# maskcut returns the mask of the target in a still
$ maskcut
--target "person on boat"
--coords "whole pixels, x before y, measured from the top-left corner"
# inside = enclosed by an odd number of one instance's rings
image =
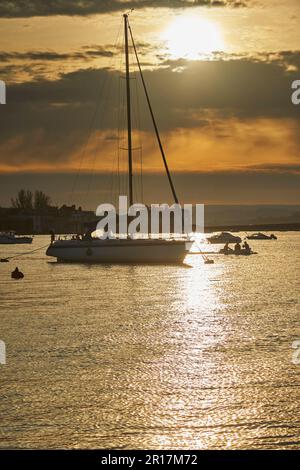
[[[229,251],[229,243],[227,242],[224,247],[223,250],[223,251],[226,255]]]
[[[248,243],[247,242],[246,240],[243,245],[243,247],[246,252],[246,253],[250,253],[251,251],[251,249]]]
[[[234,249],[235,253],[239,253],[241,250],[241,246],[239,242],[238,241],[235,245]]]
[[[89,241],[92,240],[92,234],[93,230],[88,230],[85,234],[83,238],[85,241]]]
[[[53,230],[50,231],[51,241],[51,243],[52,245],[55,240],[55,234]]]

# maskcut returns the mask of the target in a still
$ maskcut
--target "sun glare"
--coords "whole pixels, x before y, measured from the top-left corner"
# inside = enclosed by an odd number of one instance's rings
[[[185,17],[180,17],[171,22],[162,35],[162,39],[166,42],[169,52],[173,58],[184,58],[192,60],[196,60],[202,54],[209,54],[215,51],[219,51],[224,49],[224,44],[221,33],[217,25],[207,20],[189,16],[183,16]]]

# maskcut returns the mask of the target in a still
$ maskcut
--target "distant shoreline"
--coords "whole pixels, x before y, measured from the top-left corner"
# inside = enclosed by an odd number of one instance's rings
[[[236,225],[236,224],[216,226],[205,226],[205,233],[218,232],[222,231],[237,232],[261,232],[266,231],[270,232],[283,231],[300,231],[300,222],[298,223],[285,223],[263,224],[250,224]]]
[[[273,232],[300,231],[300,222],[298,223],[286,223],[264,224],[245,224],[241,225],[231,224],[214,226],[205,226],[205,233],[220,232],[224,231],[229,232]],[[39,233],[25,232],[16,232],[20,235],[49,235],[49,232],[45,231]],[[70,235],[74,234],[74,232],[66,232],[62,235]]]

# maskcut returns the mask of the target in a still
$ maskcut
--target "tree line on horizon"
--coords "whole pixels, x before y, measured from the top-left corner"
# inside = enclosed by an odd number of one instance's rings
[[[11,198],[11,202],[12,208],[27,211],[33,210],[40,211],[51,208],[51,198],[41,190],[36,190],[33,192],[29,190],[22,189],[18,191],[16,198]]]

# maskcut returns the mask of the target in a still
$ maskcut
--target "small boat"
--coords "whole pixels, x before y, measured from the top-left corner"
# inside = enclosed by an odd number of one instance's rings
[[[247,249],[235,250],[229,248],[229,249],[225,250],[224,248],[219,251],[220,254],[228,255],[241,256],[248,256],[253,255],[258,253],[256,252],[255,252],[250,249],[251,250]]]
[[[267,235],[263,233],[259,232],[260,233],[256,233],[247,236],[247,239],[252,240],[277,240],[277,236],[273,235],[275,234]]]
[[[238,236],[235,236],[228,232],[222,232],[219,234],[213,235],[207,238],[208,242],[212,244],[217,244],[236,243],[241,243],[242,239]]]
[[[33,239],[33,237],[21,236],[16,236],[15,232],[14,231],[10,231],[8,232],[4,232],[0,233],[0,244],[31,244]]]

